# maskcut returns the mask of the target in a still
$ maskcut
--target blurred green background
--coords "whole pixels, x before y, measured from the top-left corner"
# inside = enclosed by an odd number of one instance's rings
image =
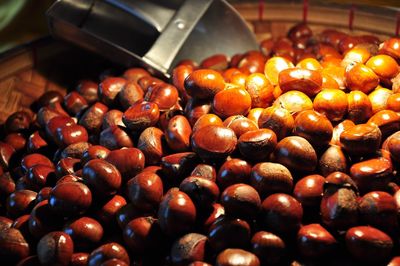
[[[55,1],[53,0],[0,0],[0,53],[15,46],[32,40],[48,34],[47,24],[45,17],[45,12],[50,5]]]

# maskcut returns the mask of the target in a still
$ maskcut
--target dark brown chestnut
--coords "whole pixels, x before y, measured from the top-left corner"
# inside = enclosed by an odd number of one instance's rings
[[[143,209],[156,209],[160,203],[163,195],[163,183],[161,179],[157,174],[149,172],[142,172],[135,176],[127,182],[128,197],[134,205],[139,207]]]
[[[61,231],[55,231],[50,233],[49,233],[42,237],[38,243],[37,248],[38,259],[42,265],[69,265],[73,252],[74,245],[71,237],[67,234]]]
[[[218,255],[216,259],[216,266],[259,266],[260,262],[258,258],[253,253],[240,249],[228,248],[230,249],[226,249],[220,253]]]
[[[73,220],[69,222],[64,226],[63,231],[71,237],[74,242],[74,251],[81,250],[86,250],[92,247],[101,242],[103,235],[103,227],[99,222],[92,218],[84,216]]]
[[[124,247],[117,243],[113,242],[109,243],[107,243],[103,245],[102,245],[91,252],[88,258],[88,262],[87,265],[89,266],[93,266],[100,265],[108,260],[113,259],[118,259],[124,262],[128,265],[130,265],[130,259],[128,254]]]
[[[231,185],[239,183],[250,183],[250,174],[252,169],[250,164],[246,161],[239,159],[235,159],[228,160],[222,164],[218,172],[217,179],[217,183],[222,190],[226,188]]]
[[[108,153],[108,154],[105,158],[105,160],[113,165],[117,168],[121,175],[122,179],[122,183],[124,183],[128,180],[142,171],[144,167],[145,163],[145,157],[141,150],[134,148],[122,148],[124,149],[114,150]]]
[[[286,253],[286,245],[284,241],[278,236],[272,233],[264,231],[259,231],[252,236],[251,243],[251,250],[261,261],[262,265],[277,264],[282,260]]]
[[[297,247],[299,252],[303,257],[310,258],[317,258],[332,254],[335,249],[337,242],[335,238],[324,228],[319,224],[311,224],[303,226],[298,232],[297,235]]]
[[[201,261],[205,260],[206,256],[207,248],[208,245],[207,236],[196,233],[189,233],[177,239],[173,244],[171,248],[171,260],[174,265],[187,265],[192,262],[197,261]]]
[[[273,131],[269,129],[264,128],[257,130],[249,131],[241,135],[238,140],[238,147],[241,154],[247,159],[251,161],[264,161],[268,159],[270,155],[274,150],[277,143],[277,136]]]

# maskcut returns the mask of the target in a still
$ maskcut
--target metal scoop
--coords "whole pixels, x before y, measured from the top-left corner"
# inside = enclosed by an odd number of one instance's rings
[[[110,59],[126,66],[131,66],[138,63],[153,70],[157,73],[169,77],[169,73],[177,62],[183,59],[192,59],[199,62],[206,57],[214,54],[221,53],[231,56],[236,53],[257,49],[257,43],[255,37],[237,11],[224,0],[83,0],[59,0],[53,4],[47,12],[48,21],[51,33],[56,37],[71,42],[107,57]]]

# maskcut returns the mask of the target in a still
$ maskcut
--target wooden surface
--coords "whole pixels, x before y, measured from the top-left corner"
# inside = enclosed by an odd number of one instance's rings
[[[11,113],[29,107],[35,99],[48,90],[56,90],[64,93],[75,86],[77,81],[82,78],[96,78],[99,73],[105,69],[113,67],[110,62],[84,51],[68,46],[48,38],[15,49],[0,55],[0,123],[4,121]],[[258,40],[266,38],[282,36],[295,23],[302,20],[302,9],[300,5],[265,4],[263,20],[259,21],[259,12],[257,3],[240,3],[234,3],[235,8],[239,11],[248,22],[250,28],[256,33]],[[335,28],[348,32],[348,10],[311,6],[309,11],[308,22],[315,33],[326,28]],[[395,30],[395,17],[357,12],[355,17],[353,34],[361,34],[372,33],[379,36],[383,39],[393,35]]]

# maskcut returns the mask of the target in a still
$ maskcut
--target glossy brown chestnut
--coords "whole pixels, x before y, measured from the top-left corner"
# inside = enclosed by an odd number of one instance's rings
[[[105,129],[100,133],[99,138],[99,144],[110,150],[120,149],[121,148],[125,147],[129,148],[134,146],[133,142],[131,138],[127,132],[126,128],[119,126],[114,125]]]
[[[123,74],[123,77],[129,81],[136,82],[141,78],[146,76],[147,77],[151,76],[149,72],[146,70],[142,68],[134,67],[135,68],[130,68],[126,70]]]
[[[323,227],[319,224],[310,224],[304,226],[298,231],[297,236],[297,247],[299,252],[303,257],[312,258],[316,258],[325,256],[332,253],[335,249],[337,242],[335,238]]]
[[[385,192],[379,191],[374,191],[366,194],[359,200],[359,205],[360,217],[363,222],[374,227],[390,234],[397,230],[398,223],[397,220],[397,206],[394,197],[389,194]]]
[[[8,196],[6,203],[7,215],[14,218],[18,217],[24,214],[26,214],[30,212],[34,206],[37,193],[33,191],[29,190],[20,190],[12,193]]]
[[[393,91],[389,89],[379,86],[376,89],[368,95],[368,97],[371,103],[372,107],[372,113],[374,114],[382,110],[388,109],[387,108],[387,103],[388,99],[393,93]]]
[[[196,210],[195,206],[190,198],[187,194],[176,189],[172,189],[165,195],[160,205],[158,212],[158,220],[161,228],[164,233],[174,236],[189,232],[192,228],[196,219]]]
[[[16,185],[9,172],[7,172],[0,175],[0,198],[1,202],[3,202],[9,197],[11,193],[15,192]]]
[[[400,111],[400,91],[399,93],[395,93],[389,96],[387,100],[387,107],[388,109],[399,113]]]
[[[252,101],[249,93],[245,89],[236,87],[230,87],[220,91],[215,95],[213,99],[212,106],[214,113],[222,118],[226,118],[233,115],[247,115],[251,107]]]
[[[69,265],[73,252],[74,245],[72,240],[70,236],[64,232],[58,231],[53,232],[49,233],[42,237],[38,243],[37,248],[38,259],[42,265]]]
[[[274,100],[273,91],[274,88],[269,80],[263,74],[259,73],[255,73],[250,75],[246,78],[246,82],[245,87],[251,98],[251,108],[255,108],[259,107],[264,108],[268,107]]]
[[[319,163],[319,169],[322,175],[325,176],[329,175],[330,173],[338,171],[343,172],[347,172],[348,166],[348,160],[347,156],[344,152],[341,147],[335,145],[331,145],[328,149],[326,149],[324,153],[320,156]]]
[[[225,88],[225,83],[223,78],[221,74],[215,70],[207,69],[202,69],[194,71],[188,75],[184,82],[184,86],[188,94],[193,97],[199,99],[209,99],[213,97],[217,93]]]
[[[145,217],[140,217],[132,219],[125,227],[123,230],[123,235],[124,241],[128,247],[129,250],[135,254],[140,254],[148,251],[152,249],[158,249],[161,247],[163,235],[160,227],[156,219],[150,216]]]
[[[114,150],[108,153],[108,154],[105,158],[105,160],[116,167],[120,173],[122,178],[122,183],[124,183],[131,178],[139,173],[144,169],[145,161],[144,155],[142,151],[136,148],[122,148],[124,149]]]
[[[187,194],[192,200],[197,210],[207,209],[211,207],[211,205],[219,198],[220,191],[216,183],[203,177],[189,176],[182,181],[179,187],[179,190]]]
[[[24,111],[17,111],[10,115],[5,122],[5,128],[8,133],[17,132],[22,132],[26,131],[29,127],[32,120],[31,116],[28,112]]]
[[[210,245],[214,251],[218,252],[223,250],[227,248],[243,248],[249,245],[250,237],[250,225],[244,220],[222,215],[210,226],[208,233],[208,238]]]
[[[317,163],[317,156],[315,151],[312,145],[304,138],[296,136],[291,136],[283,139],[278,143],[274,151],[274,155],[276,162],[280,163],[287,167],[291,170],[296,171],[309,172],[315,170]]]
[[[2,264],[7,265],[14,265],[21,260],[29,256],[30,251],[30,247],[29,245],[19,230],[14,228],[8,228],[0,231],[0,254],[2,258]]]
[[[54,168],[44,165],[35,165],[29,169],[26,175],[26,179],[28,184],[35,190],[39,190],[40,189],[46,185],[50,185],[53,186],[56,180],[56,177]]]
[[[292,90],[300,91],[304,93],[310,97],[314,96],[321,90],[322,84],[322,77],[320,73],[316,71],[312,70],[296,68],[291,68],[283,70],[279,73],[279,85],[282,91],[285,92]]]
[[[292,131],[294,127],[294,121],[293,117],[288,110],[278,107],[271,107],[264,109],[259,118],[258,123],[259,128],[264,128],[271,129],[277,135],[278,141],[285,137],[289,135]]]
[[[199,158],[196,153],[192,152],[185,152],[181,153],[176,153],[168,155],[162,158],[161,163],[161,170],[164,182],[164,185],[170,187],[174,186],[178,186],[181,181],[190,174],[191,170],[200,162]]]
[[[162,157],[165,153],[164,134],[159,128],[153,127],[147,127],[141,134],[139,138],[137,147],[143,152],[145,159],[146,165],[153,165],[159,163]]]
[[[313,102],[314,110],[319,113],[327,117],[331,122],[338,121],[342,120],[347,113],[348,109],[348,102],[347,95],[342,90],[329,88],[328,89],[324,89],[316,95]]]
[[[370,93],[373,90],[379,85],[379,77],[375,74],[373,70],[367,66],[361,63],[354,65],[350,70],[346,71],[346,79],[347,87],[351,90],[357,90],[361,91],[366,94]]]
[[[94,217],[98,221],[103,225],[103,227],[113,228],[114,223],[117,212],[124,206],[127,205],[125,198],[117,194],[105,201],[101,201],[99,207],[99,203],[96,207],[94,213]]]
[[[83,155],[88,149],[91,145],[90,143],[86,142],[78,142],[69,145],[63,149],[60,155],[60,159],[69,157],[81,159],[83,156]]]
[[[296,113],[306,110],[312,110],[313,108],[313,103],[310,98],[309,96],[308,96],[304,93],[300,91],[293,90],[282,94],[274,101],[273,106],[285,108],[286,109],[293,115]]]
[[[380,78],[385,79],[390,79],[396,76],[399,72],[399,66],[395,60],[390,56],[386,55],[376,55],[372,57],[366,62],[366,66],[367,66],[373,70]]]
[[[72,125],[57,128],[54,138],[55,141],[59,147],[65,147],[71,144],[73,144],[79,142],[87,142],[88,140],[88,134],[86,130],[83,126],[75,124],[71,124]]]
[[[88,104],[85,98],[79,93],[75,91],[73,91],[64,96],[64,105],[66,109],[67,112],[72,115],[75,116],[88,106]]]
[[[266,62],[264,70],[264,73],[267,78],[273,85],[277,85],[278,81],[279,73],[284,70],[289,68],[293,68],[294,67],[293,63],[286,59],[282,57],[277,56],[271,58]]]
[[[383,190],[385,187],[391,180],[393,176],[393,167],[392,162],[387,159],[382,157],[381,157],[371,159],[362,161],[358,163],[352,165],[350,169],[350,173],[352,178],[357,185],[361,192],[365,192],[379,190]]]
[[[5,142],[10,145],[17,151],[24,151],[27,141],[25,137],[20,133],[9,133],[4,139]]]
[[[26,173],[29,169],[30,168],[36,165],[42,165],[54,168],[54,164],[45,156],[41,154],[36,153],[32,153],[34,154],[31,154],[24,156],[21,162],[21,166]]]
[[[127,182],[128,197],[134,205],[144,209],[156,209],[160,203],[163,195],[163,183],[161,179],[157,174],[149,172],[141,172]]]
[[[382,135],[380,129],[376,126],[368,124],[359,124],[343,131],[340,135],[340,142],[343,148],[347,153],[351,155],[360,156],[372,154],[379,148],[381,141]]]
[[[53,212],[52,212],[48,203],[48,200],[45,200],[38,203],[33,209],[30,216],[29,221],[29,231],[34,237],[38,239],[48,233],[61,229],[63,222],[63,217],[59,217]]]
[[[141,131],[156,124],[159,118],[160,114],[158,105],[155,103],[143,101],[144,102],[135,103],[125,111],[122,119],[124,123],[130,130],[137,131]]]
[[[37,99],[35,103],[39,109],[40,108],[46,106],[47,106],[56,102],[60,102],[63,100],[63,96],[60,92],[53,90],[49,90],[51,91],[47,91],[44,93]],[[96,87],[96,95],[97,93],[97,85]]]
[[[71,258],[70,265],[71,266],[85,266],[87,265],[87,261],[89,254],[87,253],[80,252],[76,253],[73,253]]]
[[[277,137],[273,130],[268,129],[265,128],[246,132],[240,136],[238,142],[238,146],[239,150],[243,157],[251,161],[264,161],[268,159],[270,155],[274,150],[277,144]]]
[[[252,169],[250,164],[246,160],[238,159],[234,158],[226,161],[221,166],[218,172],[216,180],[217,180],[217,183],[221,190],[223,190],[229,186],[239,183],[244,183],[246,184],[250,182],[250,174]]]
[[[278,236],[272,233],[264,231],[259,231],[252,236],[251,243],[251,250],[260,260],[263,265],[275,264],[279,263],[286,253],[286,245],[284,241]]]
[[[350,229],[346,232],[345,240],[347,249],[353,257],[358,260],[371,263],[375,263],[382,262],[389,258],[391,252],[393,247],[393,242],[391,238],[383,232],[373,227],[365,226],[358,226]]]
[[[204,59],[203,60],[200,64],[200,68],[203,68],[217,70],[223,70],[227,68],[228,66],[228,59],[226,55],[222,54],[214,54],[216,55],[212,55]]]
[[[93,81],[89,80],[83,80],[79,82],[76,88],[76,91],[82,95],[84,97],[88,104],[91,104],[97,101],[98,101],[98,84]]]
[[[94,146],[90,146],[84,153],[81,159],[81,160],[82,166],[90,160],[95,159],[105,159],[108,155],[110,152],[110,150],[100,145],[92,145]]]
[[[204,126],[215,125],[221,126],[223,125],[227,127],[228,127],[228,125],[224,125],[222,121],[220,117],[214,114],[205,114],[201,116],[197,119],[197,120],[193,126],[193,132],[198,130],[201,128],[206,127]]]
[[[67,217],[75,215],[82,215],[91,206],[92,200],[92,194],[88,187],[84,184],[79,182],[64,182],[56,185],[52,190],[50,194],[49,201],[49,205],[51,210],[61,216],[65,216]],[[76,196],[79,195],[79,197]]]
[[[40,189],[36,197],[36,203],[38,203],[45,200],[48,200],[50,196],[50,193],[52,189],[52,187],[42,187],[44,188]]]
[[[284,166],[280,164],[276,163],[266,162],[256,164],[251,171],[250,183],[258,192],[262,199],[274,193],[291,193],[293,186],[293,179],[291,174],[289,170]]]
[[[166,83],[160,83],[162,84],[157,84],[149,86],[144,98],[144,101],[151,102],[155,104],[159,107],[160,111],[165,111],[171,108],[177,103],[178,97],[178,91],[176,87],[170,84]]]
[[[262,220],[264,221],[263,226],[267,229],[274,233],[286,235],[294,233],[300,228],[300,224],[303,216],[303,209],[300,203],[296,199],[289,195],[281,193],[277,193],[269,196],[262,202],[261,209]]]
[[[126,79],[118,77],[108,77],[102,81],[99,85],[99,91],[98,89],[99,98],[102,102],[108,106],[110,106],[115,103],[115,99],[124,86],[126,85],[127,81]]]
[[[198,164],[192,171],[190,174],[192,176],[198,176],[209,180],[215,182],[216,180],[217,174],[215,169],[212,165],[204,164]]]
[[[399,163],[400,161],[400,133],[398,132],[397,132],[388,137],[382,145],[382,148],[385,150],[389,151],[392,159],[395,162]]]
[[[28,152],[33,153],[37,152],[40,150],[45,150],[48,145],[47,141],[42,137],[40,132],[38,131],[36,131],[30,135],[27,141],[26,147]]]
[[[241,115],[234,115],[236,116],[231,116],[224,120],[223,125],[227,127],[232,129],[235,133],[237,137],[238,138],[245,133],[249,131],[257,130],[258,129],[258,125],[253,121]]]
[[[222,192],[220,201],[224,208],[227,215],[244,219],[251,219],[257,216],[260,209],[261,201],[260,197],[257,191],[253,187],[246,184],[238,183],[240,184],[235,184],[228,187]]]
[[[165,131],[165,138],[168,145],[173,151],[179,152],[188,151],[190,146],[190,138],[192,131],[191,126],[188,120],[184,116],[180,115],[175,115],[169,122],[167,128]]]
[[[124,110],[128,109],[131,105],[135,104],[135,103],[143,101],[144,97],[144,93],[141,87],[134,81],[128,81],[124,87],[122,88],[118,94],[118,99],[120,103]]]
[[[94,159],[85,164],[83,168],[83,180],[86,185],[91,189],[92,193],[99,197],[103,197],[115,194],[121,185],[121,175],[117,168],[113,165],[104,160],[100,159]]]
[[[311,110],[307,110],[301,112],[297,114],[294,123],[294,128],[293,132],[294,134],[304,138],[312,144],[315,149],[319,149],[327,145],[331,141],[333,131],[333,127],[331,123],[324,115],[320,114],[315,111]]]
[[[115,109],[111,109],[113,110],[109,110],[103,117],[102,130],[106,129],[112,126],[120,126],[125,127],[125,126],[122,120],[123,112],[120,112],[122,111]]]
[[[73,220],[69,222],[64,226],[63,231],[71,237],[74,242],[74,251],[80,250],[84,250],[90,248],[99,243],[103,236],[103,227],[99,222],[92,218],[83,216],[77,219]]]
[[[80,161],[79,159],[67,157],[59,160],[56,166],[56,168],[55,172],[58,178],[59,177],[60,178],[66,175],[71,175],[73,174],[80,169],[81,169]],[[33,167],[35,168],[39,167],[37,166]],[[39,166],[42,167],[44,166]]]
[[[398,131],[400,131],[400,114],[396,113],[395,111],[389,110],[383,110],[376,113],[369,119],[367,123],[373,125],[378,126],[382,134],[382,139],[385,139],[392,134]]]
[[[88,266],[93,266],[100,265],[108,260],[113,259],[118,259],[124,262],[128,265],[130,265],[130,259],[128,254],[124,247],[119,244],[115,242],[110,242],[112,243],[107,243],[103,245],[102,245],[91,252],[88,258]]]
[[[174,265],[187,265],[192,262],[197,261],[201,261],[205,260],[206,256],[207,248],[208,241],[206,236],[201,234],[195,233],[189,233],[177,239],[173,244],[171,250],[171,260]]]
[[[153,214],[152,211],[144,210],[139,207],[136,206],[131,203],[129,203],[118,209],[118,210],[115,214],[116,219],[119,227],[123,230],[128,223],[135,218],[148,216]]]
[[[199,118],[203,115],[208,114],[211,110],[211,102],[208,100],[197,100],[193,98],[189,99],[184,109],[185,115],[189,121],[192,126],[194,126],[194,125]]]
[[[96,102],[86,110],[82,115],[79,120],[79,124],[85,127],[89,133],[96,133],[100,131],[102,124],[104,115],[108,112],[108,107],[102,103],[98,102]]]
[[[257,51],[249,51],[243,55],[243,58],[241,58],[237,66],[240,71],[245,74],[248,75],[255,73],[262,73],[265,65],[266,59],[266,58],[261,52]]]
[[[233,152],[235,148],[237,143],[237,139],[235,134],[233,130],[222,126],[211,125],[202,128],[196,131],[192,134],[191,141],[191,145],[193,150],[204,160],[222,159],[226,157]]]
[[[185,89],[184,84],[184,82],[188,75],[192,73],[194,69],[192,66],[188,65],[182,65],[175,67],[172,72],[172,83],[178,90],[180,97],[183,101],[186,104],[190,97]]]
[[[259,266],[260,262],[258,258],[253,253],[240,249],[228,248],[230,249],[226,249],[220,253],[218,255],[216,259],[216,266]]]

